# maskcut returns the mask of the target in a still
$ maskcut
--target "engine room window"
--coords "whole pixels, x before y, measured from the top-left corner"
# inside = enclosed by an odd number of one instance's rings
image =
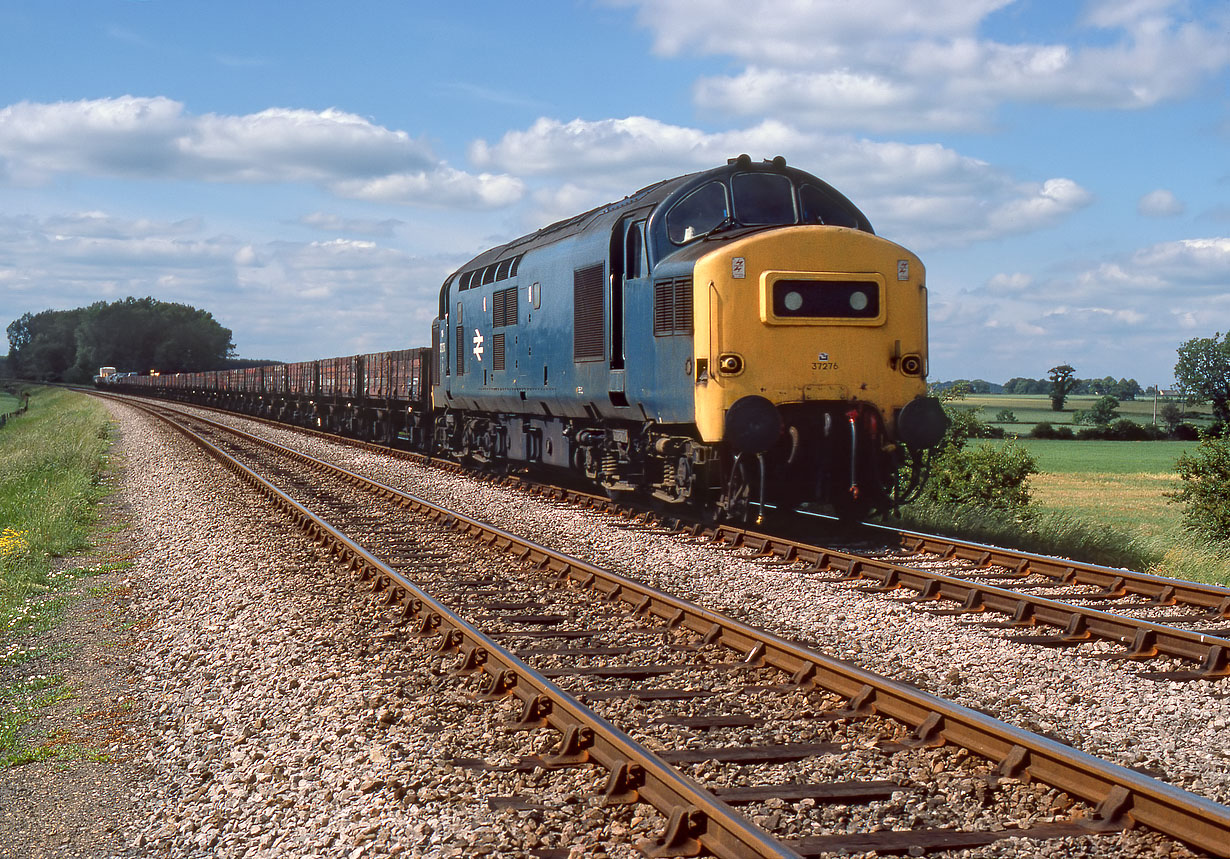
[[[859,225],[859,218],[847,205],[814,185],[803,185],[800,189],[800,200],[802,207],[803,223],[841,226],[858,229]]]
[[[718,182],[711,182],[697,189],[675,204],[666,215],[667,236],[675,244],[683,244],[705,235],[727,219],[729,214],[724,184]]]
[[[783,175],[771,173],[742,173],[732,177],[735,216],[739,224],[744,226],[785,225],[796,223],[792,184],[789,178]]]

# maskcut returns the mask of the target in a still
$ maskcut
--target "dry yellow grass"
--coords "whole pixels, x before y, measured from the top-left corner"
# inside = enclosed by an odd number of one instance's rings
[[[1042,507],[1076,514],[1091,520],[1108,524],[1128,532],[1137,532],[1151,537],[1171,533],[1181,525],[1180,509],[1169,502],[1165,494],[1178,488],[1179,480],[1172,474],[1148,472],[1126,474],[1092,473],[1065,474],[1045,473],[1034,476],[1031,481],[1034,499]]]

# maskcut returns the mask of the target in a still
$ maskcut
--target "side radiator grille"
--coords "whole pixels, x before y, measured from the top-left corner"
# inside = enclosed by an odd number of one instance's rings
[[[493,334],[492,341],[492,369],[497,371],[505,369],[505,334],[502,332]]]
[[[692,278],[676,278],[654,282],[654,335],[665,336],[680,334],[690,334],[692,330]]]
[[[599,264],[574,271],[574,362],[601,360],[605,357],[605,317],[603,295],[604,264]]]

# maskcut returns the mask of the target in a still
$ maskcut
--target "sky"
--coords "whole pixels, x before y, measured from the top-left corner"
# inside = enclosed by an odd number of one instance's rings
[[[878,234],[912,249],[925,261],[930,298],[931,379],[1043,377],[1053,365],[1072,364],[1081,378],[1112,376],[1167,386],[1181,342],[1230,330],[1230,3],[1220,0],[561,0],[530,3],[296,0],[0,0],[0,326],[29,313],[146,296],[205,309],[233,333],[237,356],[291,361],[428,344],[443,279],[475,253],[668,177],[714,167],[739,154],[786,160],[829,181],[867,213]]]

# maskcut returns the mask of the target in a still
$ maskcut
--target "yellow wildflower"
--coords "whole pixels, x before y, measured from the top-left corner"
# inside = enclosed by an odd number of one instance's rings
[[[0,556],[12,554],[21,554],[28,550],[29,545],[25,538],[26,532],[20,532],[10,528],[0,532]]]

